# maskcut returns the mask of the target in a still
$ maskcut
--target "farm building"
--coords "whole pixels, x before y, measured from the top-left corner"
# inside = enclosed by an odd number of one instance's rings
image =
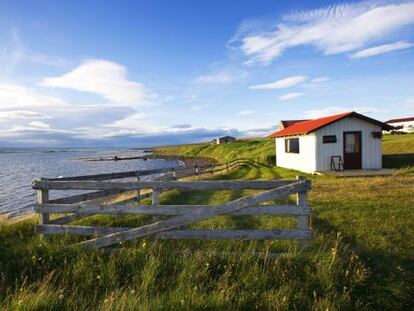
[[[335,170],[340,169],[382,169],[382,160],[381,137],[382,130],[391,130],[393,127],[385,123],[373,119],[355,112],[348,112],[331,116],[305,121],[297,120],[293,122],[288,126],[272,134],[268,137],[275,138],[276,144],[276,165],[281,167],[288,168],[310,173],[321,171]]]
[[[225,137],[215,138],[213,139],[212,143],[215,144],[221,144],[225,143],[234,142],[236,141],[236,138],[231,136],[223,136]]]
[[[392,119],[385,122],[386,123],[394,127],[396,130],[404,132],[414,132],[414,117],[410,117],[406,118]]]

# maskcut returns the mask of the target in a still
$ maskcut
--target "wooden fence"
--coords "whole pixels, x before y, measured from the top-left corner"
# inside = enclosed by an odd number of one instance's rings
[[[120,242],[138,238],[147,237],[158,239],[227,239],[250,240],[270,240],[274,239],[293,240],[299,240],[304,244],[313,237],[309,225],[309,217],[312,209],[307,205],[307,192],[311,186],[310,181],[302,177],[292,180],[251,181],[246,180],[182,181],[169,180],[147,181],[138,180],[126,182],[109,182],[110,174],[55,179],[39,179],[32,182],[33,189],[37,190],[38,196],[35,211],[40,214],[40,223],[37,227],[38,232],[44,234],[70,234],[92,236],[95,237],[79,244],[94,248],[109,246]],[[296,216],[298,220],[296,229],[250,230],[227,230],[183,229],[184,226],[220,215],[231,215],[235,216],[256,215]],[[259,193],[247,196],[219,205],[159,205],[159,196],[160,192],[174,189],[186,191],[225,190],[265,190]],[[135,228],[116,227],[82,226],[70,225],[66,224],[74,219],[97,214],[118,215],[139,215],[172,216],[164,220],[157,219],[154,223]],[[126,192],[135,192],[139,202],[139,192],[145,189],[151,189],[152,205],[131,205],[100,203],[95,200],[101,199],[108,195]],[[95,192],[53,200],[48,199],[50,190],[91,190]],[[261,205],[261,203],[282,198],[296,193],[297,199],[296,205]],[[53,220],[48,216],[51,214],[70,214]],[[133,177],[128,173],[119,173],[118,178]],[[149,171],[135,173],[134,177],[141,176]]]

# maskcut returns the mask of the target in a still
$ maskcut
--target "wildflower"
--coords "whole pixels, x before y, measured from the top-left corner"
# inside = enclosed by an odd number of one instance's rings
[[[61,300],[65,297],[63,296],[65,295],[61,294],[57,297]]]
[[[145,240],[143,243],[142,241],[141,247],[144,248],[145,248],[147,244],[146,244]]]
[[[131,290],[131,294],[134,294],[135,292],[135,290]]]
[[[95,278],[99,280],[101,277],[100,275],[99,275]]]
[[[185,302],[185,301],[183,298],[181,301],[180,301],[183,306]]]

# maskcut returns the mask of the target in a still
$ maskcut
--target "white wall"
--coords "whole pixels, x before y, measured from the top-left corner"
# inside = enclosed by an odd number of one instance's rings
[[[310,134],[305,136],[297,136],[288,137],[276,138],[276,165],[281,167],[288,168],[310,173],[314,172],[316,169],[316,152],[315,148],[316,142],[316,136],[314,132]],[[294,138],[299,137],[299,153],[285,153],[285,138]]]
[[[300,154],[289,153],[285,153],[285,138],[291,138],[287,137],[276,138],[276,165],[281,167],[299,170],[304,172],[311,173],[318,171],[330,170],[330,164],[331,156],[339,155],[343,158],[343,132],[350,131],[361,131],[362,161],[362,169],[382,169],[382,158],[381,139],[372,138],[372,131],[381,132],[381,127],[354,117],[349,117],[327,126],[307,135],[297,136],[291,137],[299,137],[300,150]],[[336,135],[337,139],[336,143],[323,144],[323,135]]]
[[[354,117],[349,117],[322,128],[316,131],[316,147],[317,151],[316,160],[316,171],[330,170],[330,162],[331,156],[340,155],[344,160],[343,151],[343,132],[350,131],[361,131],[362,169],[382,169],[382,158],[381,139],[372,138],[372,132],[374,131],[381,132],[381,127]],[[337,139],[336,143],[323,144],[323,135],[336,135]]]

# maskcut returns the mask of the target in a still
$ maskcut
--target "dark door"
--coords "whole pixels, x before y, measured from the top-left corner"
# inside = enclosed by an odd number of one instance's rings
[[[361,131],[354,131],[352,132],[344,132],[344,169],[362,169],[362,156]]]

